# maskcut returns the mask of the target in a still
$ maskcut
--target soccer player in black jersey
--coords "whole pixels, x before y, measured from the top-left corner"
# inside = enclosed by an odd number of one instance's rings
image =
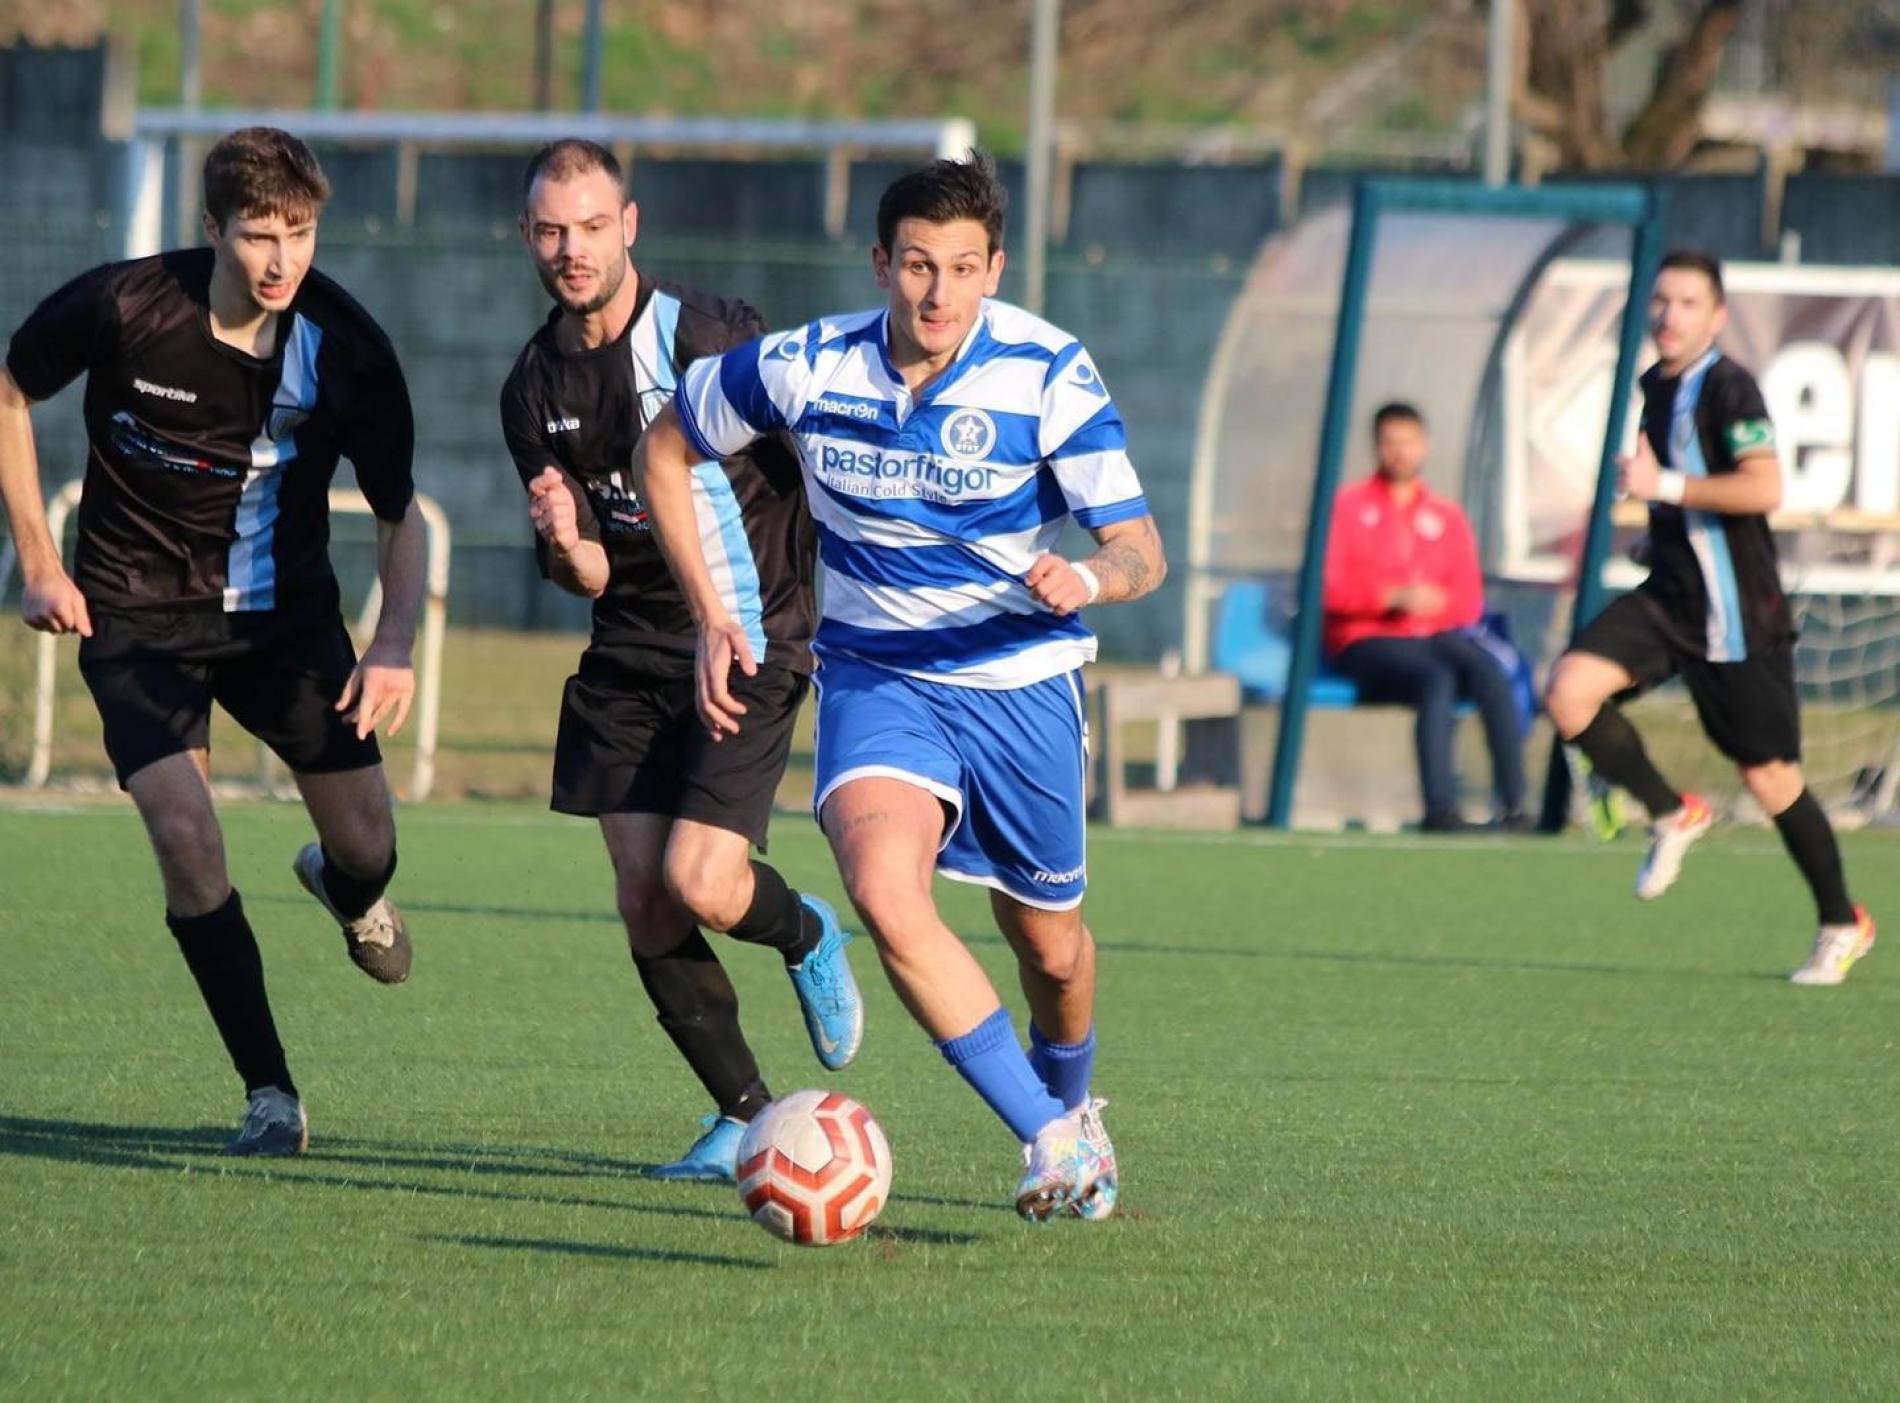
[[[682,1158],[653,1172],[666,1179],[732,1179],[743,1128],[770,1098],[739,1024],[736,993],[700,926],[778,950],[784,958],[820,1062],[835,1070],[852,1060],[862,1036],[862,1004],[842,948],[848,939],[827,903],[792,891],[775,869],[748,856],[764,846],[772,802],[787,761],[794,718],[809,683],[817,547],[792,448],[782,439],[696,470],[695,491],[707,553],[765,665],[746,684],[747,730],[717,743],[698,723],[694,695],[695,625],[652,536],[627,472],[643,425],[667,403],[686,364],[762,334],[764,324],[748,305],[650,279],[632,266],[637,217],[615,156],[593,142],[565,140],[542,149],[526,169],[521,229],[540,278],[557,305],[520,354],[500,397],[504,437],[526,488],[542,568],[559,587],[594,600],[592,638],[564,692],[554,766],[552,808],[598,818],[615,874],[617,899],[635,966],[666,1031],[715,1103],[718,1114]]]
[[[1754,377],[1715,347],[1727,315],[1720,263],[1705,253],[1681,249],[1664,258],[1652,293],[1649,316],[1660,359],[1642,378],[1643,404],[1636,452],[1621,460],[1623,490],[1650,507],[1650,576],[1585,627],[1554,669],[1546,703],[1561,736],[1580,746],[1598,773],[1633,793],[1652,815],[1652,841],[1635,886],[1638,897],[1653,900],[1675,881],[1688,848],[1713,824],[1712,808],[1698,796],[1680,793],[1659,774],[1616,700],[1680,674],[1711,742],[1736,764],[1749,791],[1773,821],[1815,899],[1820,924],[1810,957],[1791,977],[1799,984],[1837,985],[1875,940],[1874,922],[1849,897],[1832,825],[1802,777],[1792,615],[1782,589],[1768,516],[1781,502],[1782,481],[1772,424]]]
[[[81,635],[79,665],[103,720],[106,753],[144,821],[158,862],[169,925],[248,1093],[246,1115],[228,1153],[282,1155],[307,1148],[307,1120],[272,1019],[257,943],[230,878],[208,782],[208,720],[214,700],[275,751],[293,772],[319,838],[296,858],[295,873],[341,926],[352,960],[379,982],[400,983],[410,972],[410,949],[400,916],[383,895],[396,866],[394,824],[374,731],[400,728],[414,693],[410,656],[423,583],[424,530],[411,498],[412,417],[403,378],[385,333],[345,291],[310,266],[328,184],[307,146],[281,130],[248,127],[218,141],[204,159],[206,247],[98,267],[50,295],[15,332],[0,381],[0,485],[24,574],[23,616],[34,629]],[[375,637],[359,662],[339,614],[339,590],[328,560],[328,490],[340,457],[347,457],[376,515],[383,606]],[[47,529],[29,409],[84,373],[89,445],[72,575]]]

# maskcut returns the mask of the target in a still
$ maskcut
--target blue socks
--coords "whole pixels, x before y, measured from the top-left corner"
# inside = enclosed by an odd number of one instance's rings
[[[1017,1042],[1009,1012],[1001,1007],[970,1032],[937,1044],[944,1057],[1022,1142],[1032,1142],[1042,1128],[1068,1110],[1051,1093]]]
[[[1095,1037],[1093,1027],[1081,1042],[1070,1044],[1049,1042],[1032,1020],[1030,1031],[1029,1063],[1036,1074],[1067,1111],[1081,1107],[1087,1098],[1095,1049]]]

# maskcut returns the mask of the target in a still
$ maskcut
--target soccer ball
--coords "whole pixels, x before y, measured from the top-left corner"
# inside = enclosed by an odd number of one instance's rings
[[[775,1100],[751,1122],[740,1144],[737,1180],[739,1193],[752,1218],[768,1231],[791,1243],[820,1246],[844,1242],[862,1233],[878,1215],[888,1195],[891,1178],[890,1150],[880,1126],[863,1106],[843,1094],[806,1089]]]

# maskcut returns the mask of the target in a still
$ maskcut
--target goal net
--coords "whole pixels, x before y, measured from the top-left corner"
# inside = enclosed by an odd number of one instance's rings
[[[115,786],[101,743],[97,718],[78,672],[75,639],[28,632],[17,617],[18,580],[11,548],[0,549],[0,593],[10,612],[0,650],[0,783],[30,789],[105,790]],[[428,535],[426,601],[415,654],[417,694],[404,737],[384,748],[391,784],[400,798],[427,799],[435,779],[451,544],[450,526],[438,503],[419,493],[415,499]],[[350,623],[359,653],[368,641],[381,609],[370,506],[360,492],[334,489],[328,498],[333,524],[332,550],[346,599],[361,600]],[[265,747],[249,738],[229,718],[214,710],[212,737],[213,778],[220,791],[279,794],[295,792],[288,773]],[[63,545],[82,484],[74,479],[55,493],[48,505],[48,525]]]

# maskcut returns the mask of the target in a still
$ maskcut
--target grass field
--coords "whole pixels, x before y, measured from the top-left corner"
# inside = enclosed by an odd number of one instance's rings
[[[360,976],[287,869],[305,821],[291,805],[228,806],[233,869],[261,935],[282,1029],[313,1117],[311,1155],[271,1166],[216,1156],[242,1106],[164,926],[134,817],[119,805],[26,806],[0,805],[0,916],[9,982],[0,1076],[0,1395],[24,1397],[772,1397],[776,1399],[1360,1397],[1891,1397],[1900,1391],[1900,1216],[1894,1212],[1899,965],[1877,950],[1845,989],[1794,990],[1780,977],[1805,953],[1810,912],[1770,833],[1711,838],[1665,903],[1640,908],[1627,894],[1637,846],[1518,840],[1432,842],[1098,833],[1091,918],[1104,948],[1099,1079],[1124,1166],[1124,1214],[1106,1225],[1025,1226],[1008,1209],[1014,1147],[900,1012],[861,944],[871,1021],[861,1063],[828,1079],[814,1065],[774,958],[741,948],[730,957],[760,1058],[778,1090],[829,1082],[871,1105],[895,1146],[895,1195],[872,1239],[825,1252],[782,1247],[745,1220],[729,1190],[646,1182],[639,1170],[685,1146],[701,1106],[645,1009],[608,908],[604,860],[586,826],[508,804],[407,808],[399,889],[419,952],[412,984],[385,991]],[[1870,832],[1846,843],[1859,898],[1900,918],[1895,841]],[[836,881],[808,820],[786,815],[773,851],[795,881],[836,897]],[[973,890],[946,887],[946,910],[1001,979],[1008,965]]]

